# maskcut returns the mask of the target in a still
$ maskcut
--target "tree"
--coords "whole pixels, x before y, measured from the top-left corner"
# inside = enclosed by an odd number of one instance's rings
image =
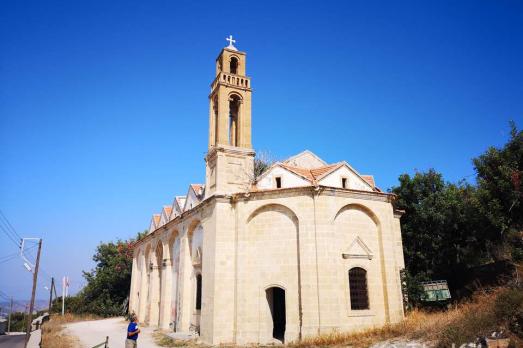
[[[450,284],[458,284],[467,274],[467,269],[493,261],[510,258],[517,261],[523,259],[523,206],[521,188],[521,182],[523,170],[523,134],[512,122],[511,127],[511,139],[500,149],[492,147],[473,161],[477,174],[477,185],[472,185],[464,181],[455,184],[445,182],[441,174],[432,169],[423,173],[417,173],[412,177],[406,173],[399,177],[400,185],[390,190],[398,196],[394,206],[405,211],[401,219],[403,240],[407,271],[406,279],[415,282],[440,278],[449,280]],[[409,289],[416,289],[413,284]]]
[[[412,177],[407,174],[400,175],[400,185],[391,189],[398,197],[395,203],[396,207],[406,211],[401,219],[403,240],[407,271],[410,278],[419,281],[433,279],[447,279],[451,283],[457,280],[470,266],[475,265],[485,259],[486,249],[481,238],[483,231],[484,219],[477,214],[476,189],[472,186],[464,182],[453,184],[444,182],[442,175],[432,169],[424,173],[417,173]]]
[[[270,168],[275,161],[269,153],[265,152],[261,152],[257,153],[255,158],[254,161],[254,175],[253,182],[257,180],[264,172]]]
[[[99,244],[93,257],[96,264],[95,268],[88,272],[84,271],[83,275],[88,284],[75,296],[66,298],[66,309],[71,312],[78,313],[89,313],[107,317],[110,316],[120,315],[124,313],[124,305],[127,299],[130,287],[132,271],[133,249],[134,243],[145,236],[147,232],[138,233],[136,238],[125,241],[119,240],[115,242],[103,243]],[[53,311],[57,311],[61,310],[61,297],[53,306]]]
[[[87,272],[84,271],[84,277],[87,281],[87,285],[82,292],[83,297],[89,309],[89,312],[102,315],[114,315],[121,312],[121,307],[128,295],[132,269],[132,243],[129,241],[119,241],[115,243],[101,243],[98,247],[93,259],[97,264],[94,270]]]
[[[514,122],[511,122],[511,136],[508,142],[501,148],[490,147],[485,153],[473,160],[477,176],[477,192],[479,212],[488,218],[488,226],[485,236],[487,242],[490,246],[491,256],[495,259],[503,259],[512,256],[520,257],[523,250],[521,244],[521,232],[523,228],[523,196],[522,191],[523,163],[523,131],[518,131]]]

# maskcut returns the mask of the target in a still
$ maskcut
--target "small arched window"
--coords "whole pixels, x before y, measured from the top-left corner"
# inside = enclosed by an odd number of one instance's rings
[[[238,64],[238,59],[236,57],[232,57],[230,61],[230,73],[233,74],[237,74]]]
[[[349,282],[350,292],[351,310],[364,310],[369,309],[368,289],[367,282],[367,273],[365,269],[358,267],[356,267],[349,270]]]

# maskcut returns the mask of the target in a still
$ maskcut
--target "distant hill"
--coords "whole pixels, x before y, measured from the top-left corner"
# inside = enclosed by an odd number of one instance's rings
[[[28,310],[27,308],[29,307],[30,301],[25,301],[17,300],[13,302],[13,312],[24,312]],[[47,309],[48,307],[49,302],[45,300],[36,300],[35,303],[35,310],[40,310]],[[3,302],[0,302],[0,312],[3,313],[8,313],[10,309],[10,303],[5,301],[1,301]]]

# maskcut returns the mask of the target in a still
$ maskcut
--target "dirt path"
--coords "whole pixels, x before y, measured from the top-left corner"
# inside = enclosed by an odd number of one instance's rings
[[[64,333],[77,338],[81,348],[91,348],[105,341],[106,336],[109,336],[109,346],[112,348],[125,348],[125,340],[128,322],[125,321],[124,318],[112,318],[110,319],[78,322],[64,325]],[[138,346],[141,348],[159,348],[159,346],[155,344],[152,336],[153,330],[152,328],[145,328],[141,327],[142,331],[138,339]]]

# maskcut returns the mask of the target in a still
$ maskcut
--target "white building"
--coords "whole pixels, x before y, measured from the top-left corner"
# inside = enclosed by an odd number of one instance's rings
[[[216,61],[216,76],[211,86],[209,128],[209,149],[206,159],[206,185],[190,185],[186,195],[177,197],[152,218],[149,234],[135,245],[130,301],[130,307],[145,324],[183,332],[198,331],[206,344],[228,343],[241,344],[279,341],[286,342],[333,330],[346,331],[397,322],[403,318],[400,270],[404,268],[399,212],[395,211],[391,203],[395,196],[377,189],[372,176],[361,175],[346,162],[328,164],[309,151],[305,151],[283,162],[275,164],[259,177],[255,179],[253,167],[254,152],[251,143],[251,82],[245,71],[245,54],[231,45],[222,50]]]

